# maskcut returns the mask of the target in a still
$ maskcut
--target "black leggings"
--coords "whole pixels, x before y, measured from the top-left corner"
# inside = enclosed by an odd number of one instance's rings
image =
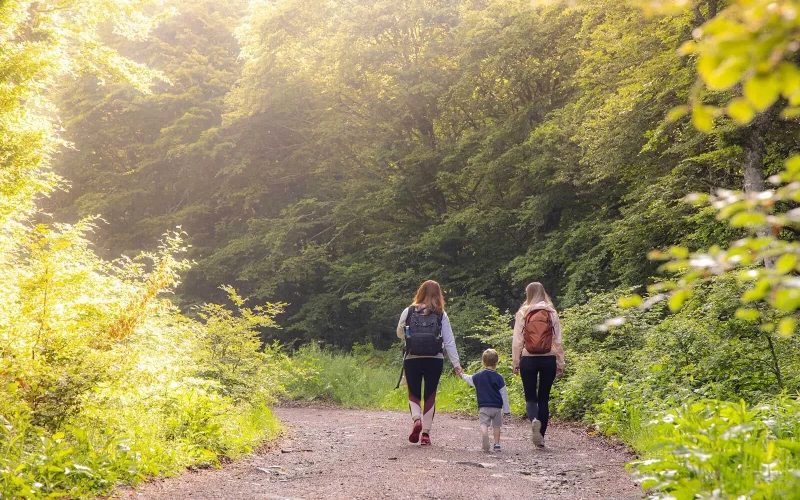
[[[430,431],[435,413],[435,399],[439,382],[443,369],[443,358],[416,358],[405,360],[405,375],[408,388],[409,407],[413,420],[422,419],[423,431],[426,433]],[[424,379],[424,400],[422,389]],[[424,401],[424,411],[421,410]]]
[[[543,437],[549,421],[549,399],[552,386],[556,377],[557,365],[556,356],[522,356],[519,368],[524,390],[528,420],[538,419],[541,423],[541,433]]]

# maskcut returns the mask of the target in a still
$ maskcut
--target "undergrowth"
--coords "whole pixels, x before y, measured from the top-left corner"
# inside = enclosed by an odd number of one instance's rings
[[[178,282],[178,273],[190,264],[178,257],[184,250],[180,234],[167,234],[159,251],[133,260],[102,261],[90,249],[84,234],[93,228],[89,221],[76,225],[43,226],[15,235],[16,251],[0,254],[0,287],[5,292],[0,308],[0,498],[82,498],[108,494],[118,483],[134,484],[150,476],[172,474],[189,465],[216,466],[222,457],[236,458],[276,435],[280,426],[268,407],[284,391],[283,382],[293,370],[287,357],[275,346],[261,347],[257,328],[270,327],[281,306],[269,304],[251,308],[231,289],[227,289],[233,308],[208,303],[194,311],[192,317],[181,314],[165,297]]]

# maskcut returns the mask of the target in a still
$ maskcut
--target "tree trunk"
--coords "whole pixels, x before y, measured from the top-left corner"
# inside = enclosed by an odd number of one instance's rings
[[[743,145],[743,162],[742,166],[743,170],[744,184],[743,188],[745,193],[752,193],[766,190],[763,171],[764,167],[763,163],[766,152],[765,137],[769,129],[771,122],[771,113],[768,111],[763,113],[758,114],[751,124],[746,130]]]
[[[743,160],[742,164],[743,176],[743,189],[745,193],[756,193],[766,190],[764,178],[764,160],[766,153],[766,147],[765,138],[770,128],[774,115],[775,106],[770,109],[758,114],[746,130],[743,143]],[[764,237],[772,234],[771,230],[765,227],[756,231],[757,237]],[[770,257],[764,259],[764,266],[772,269],[775,265],[775,258]]]
[[[718,0],[709,0],[708,3],[708,10],[707,19],[710,19],[709,20],[713,18],[717,15],[718,9]]]
[[[772,334],[767,332],[766,337],[768,344],[773,364],[773,370],[772,370],[776,377],[779,388],[783,390],[784,386],[779,362],[774,343],[772,339]]]

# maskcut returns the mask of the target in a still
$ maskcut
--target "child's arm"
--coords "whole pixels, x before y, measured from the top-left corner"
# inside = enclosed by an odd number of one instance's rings
[[[503,406],[503,413],[506,414],[510,414],[510,407],[508,395],[507,388],[508,387],[504,386],[500,389],[501,398],[502,396]]]
[[[470,375],[463,373],[462,372],[461,377],[466,383],[472,387],[476,387],[472,379],[473,377],[474,376]]]

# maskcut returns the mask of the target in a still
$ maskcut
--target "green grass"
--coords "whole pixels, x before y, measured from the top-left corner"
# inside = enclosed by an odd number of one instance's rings
[[[292,359],[300,374],[287,384],[286,388],[290,399],[297,401],[331,403],[348,408],[399,410],[403,411],[408,409],[407,388],[403,385],[395,389],[400,373],[400,353],[374,351],[370,347],[357,349],[350,353],[322,350],[315,346],[308,346],[299,350]],[[437,392],[437,411],[450,412],[476,412],[474,391],[446,368]]]

